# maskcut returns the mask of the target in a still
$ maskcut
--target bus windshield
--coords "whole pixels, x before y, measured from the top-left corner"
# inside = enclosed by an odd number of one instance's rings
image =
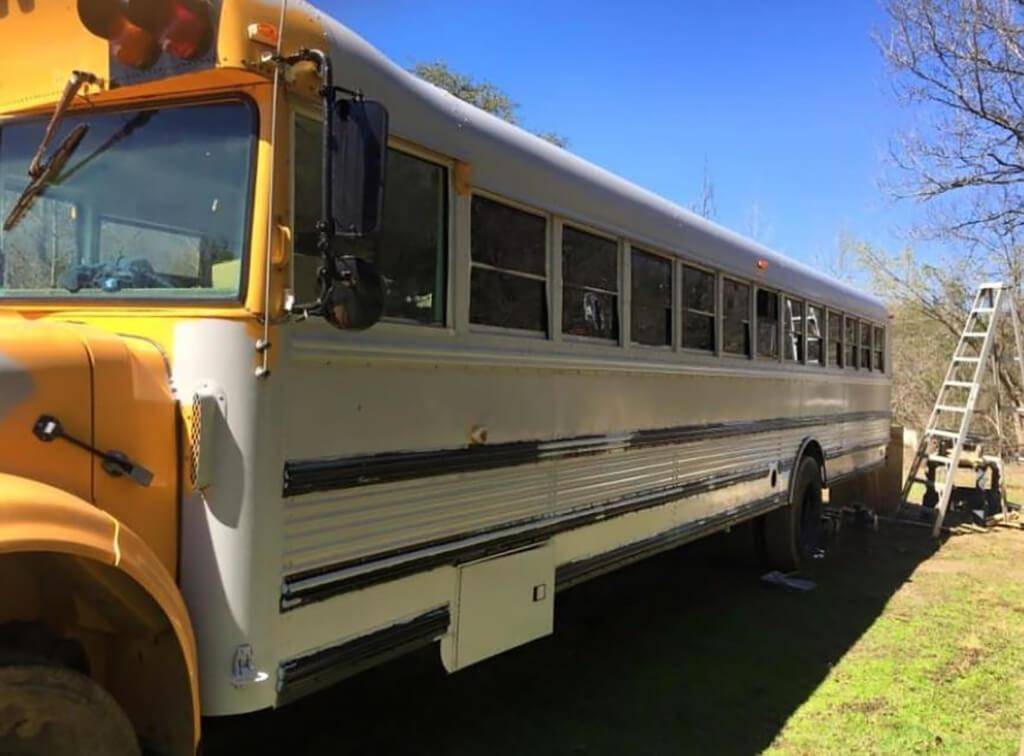
[[[65,116],[52,144],[57,144],[82,123],[87,127],[83,138],[54,177],[9,231],[0,230],[0,298],[96,298],[177,299],[235,298],[239,295],[248,224],[255,125],[253,108],[241,101],[112,112],[76,111]],[[46,118],[0,124],[0,217],[7,217],[29,184],[28,166],[45,133]]]

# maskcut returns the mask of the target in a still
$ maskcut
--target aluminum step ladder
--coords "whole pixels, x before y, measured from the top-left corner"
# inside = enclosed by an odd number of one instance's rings
[[[910,472],[904,484],[901,499],[901,508],[915,483],[923,483],[938,494],[932,534],[937,537],[940,533],[955,485],[954,478],[962,455],[989,362],[998,382],[992,347],[998,335],[998,326],[1003,310],[1009,310],[1014,334],[1015,360],[1021,372],[1021,385],[1024,386],[1024,363],[1021,359],[1021,334],[1011,289],[1001,283],[983,283],[977,291],[966,323],[952,358],[925,430],[921,437]],[[922,465],[935,466],[935,477],[920,477]],[[1005,491],[1001,493],[1004,518],[1006,514]],[[938,451],[932,452],[933,443]]]

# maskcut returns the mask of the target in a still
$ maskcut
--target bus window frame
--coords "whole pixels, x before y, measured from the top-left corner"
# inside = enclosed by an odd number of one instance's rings
[[[246,91],[234,90],[228,92],[192,93],[92,105],[87,104],[70,107],[67,116],[167,109],[228,103],[240,103],[247,107],[251,116],[248,197],[241,249],[238,290],[233,296],[170,297],[149,297],[141,296],[76,298],[74,294],[39,297],[39,296],[0,295],[0,309],[8,308],[68,310],[78,307],[105,309],[125,307],[129,309],[162,308],[173,309],[222,308],[232,310],[247,307],[251,281],[254,227],[257,200],[256,195],[263,118],[258,100]],[[23,115],[0,118],[0,130],[9,126],[34,121],[48,122],[49,113]]]
[[[886,330],[885,326],[872,324],[872,341],[873,363],[873,371],[885,375],[888,368],[888,361],[886,353]],[[882,335],[881,344],[880,348],[877,337],[879,333]]]
[[[438,323],[426,323],[414,320],[389,316],[383,317],[374,327],[374,331],[401,333],[418,333],[427,330],[452,336],[456,335],[456,294],[454,270],[457,264],[457,232],[456,225],[458,218],[455,207],[459,198],[456,193],[455,180],[456,160],[416,144],[395,134],[390,134],[387,147],[446,169],[446,218],[447,258],[445,268],[445,293],[446,301],[444,322]],[[293,95],[288,98],[289,109],[287,158],[289,167],[288,185],[289,207],[289,224],[293,239],[296,233],[295,215],[296,165],[294,154],[297,117],[303,117],[323,123],[323,115],[319,102]],[[295,293],[295,251],[293,247],[287,278],[290,290]],[[534,332],[523,332],[534,337]],[[468,305],[468,283],[466,301]],[[332,333],[341,333],[332,329]]]
[[[756,283],[742,277],[729,274],[719,270],[717,275],[718,291],[718,333],[716,337],[716,343],[720,348],[718,353],[724,358],[743,360],[752,362],[756,360],[756,337],[755,326],[756,304]],[[728,281],[748,287],[747,327],[748,331],[748,349],[746,354],[724,350],[725,326],[724,295],[725,283]]]
[[[827,351],[825,363],[825,368],[829,370],[841,371],[845,369],[844,317],[842,311],[825,306],[826,333],[825,340],[827,347]],[[833,345],[829,329],[834,319],[838,321],[839,338],[835,341],[839,346],[839,359],[833,365],[832,358],[833,354],[831,350]]]
[[[859,324],[858,338],[859,344],[858,363],[862,369],[869,373],[875,372],[873,364],[874,358],[874,323],[866,319],[860,319]],[[864,343],[864,330],[867,329],[868,340],[866,346]],[[864,352],[867,351],[867,365],[864,364]]]
[[[850,315],[844,312],[843,317],[844,370],[848,370],[859,371],[860,346],[859,339],[860,330],[859,325],[861,319]],[[848,325],[852,322],[854,329],[854,339],[853,344],[850,344],[848,339],[849,329]],[[854,360],[850,360],[849,349],[853,350]]]
[[[558,227],[556,236],[551,237],[558,242],[552,253],[552,268],[558,270],[559,286],[558,301],[559,307],[558,324],[560,340],[565,343],[581,343],[597,345],[607,348],[625,348],[630,342],[629,335],[624,333],[625,320],[624,265],[624,249],[629,245],[624,238],[591,225],[565,216],[555,216],[554,219]],[[565,225],[571,226],[575,231],[616,242],[617,283],[618,289],[615,295],[617,302],[618,331],[617,338],[611,339],[565,333],[563,329],[564,299],[564,266],[562,253],[564,232]],[[580,287],[576,288],[592,289],[607,294],[611,292],[593,287]]]
[[[549,342],[553,341],[552,278],[553,265],[552,258],[552,228],[555,218],[553,214],[531,205],[510,198],[501,194],[472,186],[465,195],[466,204],[465,213],[466,234],[463,266],[466,270],[465,299],[464,303],[466,334],[494,335]],[[479,265],[485,269],[500,271],[505,270],[487,264],[475,263],[472,258],[472,201],[475,196],[479,196],[512,209],[544,219],[545,223],[544,239],[545,243],[545,300],[547,308],[547,321],[545,330],[538,331],[486,324],[474,323],[470,320],[471,306],[471,278],[474,265]],[[514,275],[537,280],[537,275],[516,271],[508,271]],[[452,207],[457,203],[451,202]]]
[[[675,322],[679,310],[680,262],[678,256],[642,243],[635,243],[627,239],[623,239],[621,245],[620,275],[624,301],[620,311],[629,315],[628,322],[620,316],[620,326],[624,331],[627,326],[630,332],[625,335],[623,346],[632,349],[648,350],[656,352],[673,352],[678,350],[680,342],[679,324]],[[657,258],[669,263],[671,292],[670,335],[669,344],[647,344],[632,340],[633,303],[632,298],[632,257],[634,252]],[[624,293],[628,290],[628,296]]]
[[[806,326],[808,302],[802,298],[783,291],[781,295],[780,317],[782,321],[781,331],[782,335],[780,346],[781,358],[784,363],[791,366],[798,365],[807,365],[807,330]],[[802,309],[800,335],[802,348],[800,359],[789,359],[786,354],[787,312],[787,305],[792,302],[800,305]]]
[[[751,323],[753,332],[752,341],[752,350],[756,360],[765,363],[783,363],[783,317],[782,310],[784,294],[782,290],[757,284],[753,286],[752,297],[752,305],[753,315]],[[763,355],[759,352],[757,313],[757,296],[762,291],[774,295],[776,301],[778,316],[776,323],[777,333],[777,353],[773,355]]]
[[[679,298],[678,309],[675,315],[679,333],[678,343],[680,352],[687,354],[718,358],[724,354],[722,347],[722,324],[720,320],[722,309],[722,271],[693,261],[693,258],[678,258]],[[684,321],[687,310],[683,301],[683,291],[685,270],[688,267],[711,275],[713,288],[712,297],[714,312],[711,314],[714,332],[712,349],[705,350],[683,345]],[[701,311],[694,311],[701,315],[707,315]],[[734,278],[737,282],[742,282],[739,278]],[[729,356],[743,356],[733,354]]]
[[[805,355],[804,365],[818,369],[828,369],[828,356],[827,352],[828,336],[827,331],[828,307],[813,300],[804,300],[805,312],[805,318],[809,317],[809,309],[812,307],[818,309],[822,316],[822,321],[819,325],[819,334],[820,356],[818,362],[812,362],[807,359],[808,355],[806,325],[805,326],[805,342],[804,347]]]

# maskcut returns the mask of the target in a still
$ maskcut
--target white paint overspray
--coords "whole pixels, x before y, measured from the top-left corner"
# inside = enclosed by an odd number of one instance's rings
[[[190,612],[198,643],[202,708],[205,715],[229,715],[273,706],[275,698],[272,676],[256,675],[257,682],[238,686],[231,676],[237,648],[249,644],[257,671],[271,671],[276,665],[276,633],[278,621],[281,486],[280,445],[274,429],[280,427],[271,399],[275,381],[258,381],[254,376],[254,338],[244,323],[208,320],[180,324],[175,330],[174,384],[182,402],[190,402],[193,389],[208,380],[221,385],[226,395],[225,422],[218,439],[213,483],[204,493],[182,503],[181,584]]]
[[[0,421],[12,409],[27,398],[32,392],[34,383],[30,372],[18,364],[12,359],[0,352]]]

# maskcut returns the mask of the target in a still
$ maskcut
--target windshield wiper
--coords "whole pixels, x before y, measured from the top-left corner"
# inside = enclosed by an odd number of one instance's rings
[[[150,122],[157,111],[144,111],[135,115],[116,132],[102,144],[91,152],[80,159],[64,173],[62,179],[67,180],[84,168],[95,159],[121,141],[127,138],[137,130]]]
[[[80,124],[60,143],[38,177],[30,181],[9,213],[4,223],[4,231],[9,231],[14,228],[27,213],[36,198],[44,192],[47,186],[51,184],[84,137],[89,127],[84,124]]]
[[[44,192],[46,187],[54,181],[67,161],[83,139],[88,129],[87,124],[80,124],[61,141],[48,161],[44,161],[46,151],[54,137],[58,127],[71,103],[85,83],[95,84],[100,81],[95,75],[82,71],[73,71],[60,100],[47,126],[44,136],[33,157],[28,169],[28,174],[30,181],[5,219],[3,227],[6,232],[12,230],[27,213],[36,198]]]

